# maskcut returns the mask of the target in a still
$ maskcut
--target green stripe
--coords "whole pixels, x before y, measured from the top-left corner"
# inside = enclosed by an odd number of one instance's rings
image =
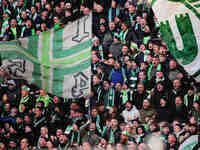
[[[195,4],[194,7],[199,8],[200,6],[200,4]]]
[[[28,51],[33,57],[38,58],[38,43],[39,35],[33,35],[35,36],[30,36],[28,39],[28,50],[27,48]]]
[[[188,0],[188,2],[193,3],[194,2],[198,2],[200,0]]]
[[[199,70],[195,72],[195,73],[191,76],[196,77],[200,75],[200,68]]]
[[[62,65],[60,64],[69,65],[75,63],[90,56],[91,54],[91,53],[90,49],[82,53],[80,53],[80,54],[75,56],[71,58],[66,58],[66,60],[60,60],[52,61],[51,64],[58,64]]]
[[[49,67],[50,63],[49,61],[50,45],[50,41],[51,43],[50,39],[51,33],[50,31],[46,32],[43,32],[42,35],[42,62],[43,68],[42,72],[43,70],[42,76],[43,74],[43,84],[44,82],[43,86],[44,85],[43,89],[47,91],[48,91],[49,86],[48,86],[50,78],[50,65]]]
[[[151,8],[153,6],[156,1],[157,0],[152,0],[150,6],[151,4]]]
[[[30,52],[25,51],[27,50],[22,47],[20,47],[16,45],[14,45],[14,43],[9,44],[11,45],[5,44],[4,46],[1,42],[1,46],[0,51],[4,53],[12,52],[9,54],[13,55],[15,53],[13,52],[20,53],[22,55],[26,56],[29,60],[36,63],[40,63],[38,59],[34,58],[33,56],[28,53]]]
[[[65,41],[63,41],[63,36],[64,32],[63,34],[64,29],[62,27],[61,29],[56,31],[55,33],[54,31],[53,42],[53,58],[62,58],[68,56],[70,56],[77,53],[82,51],[84,49],[91,47],[92,44],[91,39],[88,40],[75,45],[67,49],[64,49],[63,47],[63,43],[66,42],[67,44],[68,40],[72,40],[70,39],[65,39]]]
[[[64,84],[63,86],[64,76],[66,75],[77,72],[80,72],[90,67],[91,65],[91,58],[88,59],[75,66],[71,67],[69,67],[61,69],[55,68],[53,72],[53,84],[52,88],[53,87],[52,91],[55,95],[59,95],[62,96],[63,88]],[[88,76],[90,76],[89,74]],[[70,78],[69,80],[71,80]]]

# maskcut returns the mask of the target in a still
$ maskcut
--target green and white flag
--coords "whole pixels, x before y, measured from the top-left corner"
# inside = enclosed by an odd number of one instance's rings
[[[75,98],[83,96],[89,94],[90,88],[90,77],[91,73],[90,69],[91,63],[91,53],[90,51],[92,43],[91,40],[91,15],[82,18],[66,26],[55,31],[53,29],[46,32],[42,32],[41,34],[17,40],[18,41],[0,42],[0,53],[3,65],[8,67],[8,68],[12,73],[14,77],[19,78],[23,78],[27,80],[31,83],[33,83],[53,94],[69,98]]]
[[[200,0],[151,0],[151,2],[155,15],[160,23],[160,27],[161,35],[165,42],[166,42],[171,53],[177,60],[185,69],[189,74],[194,76],[199,82],[200,80],[200,29],[199,31],[200,23]]]

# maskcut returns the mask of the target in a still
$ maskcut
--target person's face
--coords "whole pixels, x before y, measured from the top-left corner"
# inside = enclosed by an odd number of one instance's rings
[[[116,146],[116,150],[124,150],[124,146],[123,148],[122,144],[118,143]],[[122,135],[122,139],[123,137],[125,135]]]
[[[31,7],[31,13],[34,14],[36,13],[36,8],[35,7]]]
[[[132,127],[130,125],[126,125],[126,128],[125,128],[128,133],[131,133],[132,131]]]
[[[120,67],[120,63],[119,62],[115,62],[114,68],[117,69],[121,68]]]
[[[60,138],[59,137],[63,134],[63,131],[60,129],[59,128],[56,132],[56,137]]]
[[[44,138],[40,138],[39,141],[39,143],[41,147],[45,147],[47,143],[47,142]]]
[[[12,19],[10,25],[11,23],[11,28],[15,28],[17,25],[17,21],[14,19]]]
[[[26,123],[30,123],[31,121],[30,117],[26,115],[24,117],[24,122]]]
[[[152,62],[153,66],[157,66],[159,63],[159,58],[155,57],[157,58],[153,58]]]
[[[41,24],[41,29],[42,31],[46,31],[47,29],[47,25],[44,23]]]
[[[109,24],[109,28],[112,32],[115,28],[115,23],[114,22],[110,22]]]
[[[146,20],[144,19],[140,19],[140,25],[144,28],[146,25]]]
[[[140,49],[143,53],[146,49],[146,48],[144,44],[142,44],[140,45]]]
[[[40,135],[44,135],[48,134],[48,132],[47,128],[43,127],[42,126],[40,133],[42,134]]]
[[[21,13],[21,17],[24,19],[28,18],[27,17],[27,15],[26,11],[22,11]]]
[[[116,119],[112,119],[111,122],[112,127],[117,127],[118,125],[118,121]]]
[[[82,145],[82,149],[85,150],[91,150],[91,146],[90,143],[86,142],[85,141]]]
[[[92,63],[94,64],[98,62],[99,60],[99,59],[96,54],[93,54],[92,57]]]
[[[92,113],[91,111],[92,116],[96,117],[98,113],[96,109],[92,109]]]
[[[58,24],[60,21],[58,17],[54,17],[54,24]]]
[[[115,0],[112,0],[112,4],[111,2],[112,8],[116,8],[116,4],[117,4]]]
[[[121,25],[121,28],[123,32],[126,31],[127,27],[123,22]]]
[[[107,91],[110,87],[109,83],[107,82],[109,81],[104,81],[103,83],[105,91],[106,89]]]
[[[28,143],[27,139],[23,139],[20,141],[20,145],[21,149],[26,149],[28,147]]]
[[[156,72],[156,78],[161,79],[165,76],[164,75],[163,72],[159,71],[160,72]]]
[[[62,145],[63,144],[67,142],[67,136],[62,134],[61,136],[60,134],[59,141]]]
[[[165,107],[166,105],[166,100],[162,99],[161,98],[160,103],[161,107]]]
[[[146,109],[150,107],[150,102],[148,100],[144,100],[143,104],[143,108]]]
[[[40,96],[42,97],[46,96],[46,94],[44,90],[40,90]]]
[[[139,127],[138,129],[137,127],[137,130],[138,134],[142,134],[143,133],[143,129]]]
[[[200,110],[200,108],[199,104],[195,102],[193,105],[194,109],[198,111]]]
[[[126,105],[125,105],[127,110],[130,111],[132,107],[132,104],[128,102],[127,101]]]
[[[5,107],[5,111],[10,111],[10,104],[8,103],[6,105],[5,103],[4,109]]]
[[[2,100],[5,104],[8,100],[8,98],[7,94],[5,94],[2,96]]]
[[[197,120],[194,116],[192,116],[189,121],[191,124],[197,124],[198,121]]]
[[[172,59],[169,63],[170,70],[171,69],[175,69],[177,65],[178,64],[174,61]]]
[[[100,83],[100,79],[96,76],[93,76],[93,84],[96,85]]]
[[[157,44],[153,44],[153,51],[157,53],[158,51],[159,53],[159,46]]]
[[[175,125],[173,128],[174,132],[178,132],[182,130],[181,129],[179,126]]]
[[[142,80],[146,80],[146,76],[144,72],[139,72],[139,79]]]
[[[176,141],[176,137],[173,135],[169,135],[168,138],[168,143],[171,144],[175,143]]]
[[[164,90],[164,86],[161,84],[157,84],[157,90],[160,92]]]
[[[14,107],[14,108],[11,109],[11,114],[14,116],[16,116],[18,112],[18,109]]]
[[[36,108],[34,112],[37,118],[38,117],[41,115],[41,110],[40,112],[39,108]]]
[[[179,106],[183,103],[181,98],[180,97],[176,97],[175,102],[176,106]]]
[[[130,49],[126,46],[123,46],[122,48],[122,52],[123,54],[127,54],[129,50]]]
[[[169,127],[164,127],[162,130],[165,135],[168,135],[170,131]]]
[[[9,143],[9,147],[14,149],[15,147],[16,149],[17,145],[14,141],[10,141]]]
[[[24,4],[24,0],[18,0],[17,5],[19,6],[23,6]]]
[[[128,150],[135,150],[137,146],[137,144],[132,141],[129,141],[128,144]]]
[[[192,125],[192,126],[189,127],[189,131],[193,134],[194,133],[196,133],[197,129],[196,127]]]
[[[43,11],[41,14],[41,16],[42,20],[46,20],[48,15],[48,12],[47,11]]]
[[[100,27],[100,31],[103,32],[107,31],[106,30],[104,25],[101,25]]]
[[[174,80],[173,85],[174,88],[177,89],[181,87],[181,83],[180,80]]]
[[[129,9],[128,7],[129,13],[131,13],[131,14],[135,12],[136,8],[134,5],[129,5]]]
[[[116,90],[121,91],[122,87],[120,83],[116,83],[115,88]]]
[[[140,84],[137,86],[137,91],[140,93],[144,92],[144,85]]]
[[[32,26],[32,21],[31,20],[27,20],[26,22],[26,26],[27,28],[31,28]]]
[[[91,123],[89,129],[90,127],[90,131],[95,131],[96,127],[95,123]]]

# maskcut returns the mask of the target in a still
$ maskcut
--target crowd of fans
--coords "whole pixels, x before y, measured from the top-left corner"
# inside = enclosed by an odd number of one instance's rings
[[[0,3],[0,40],[7,41],[34,35],[52,28],[58,29],[71,22],[81,17],[85,14],[89,13],[92,6],[92,0],[57,0],[53,1],[47,0],[1,0]]]
[[[177,150],[182,143],[191,136],[199,134],[200,116],[200,87],[193,78],[189,76],[173,57],[165,43],[160,37],[159,24],[150,5],[147,0],[140,1],[134,0],[94,0],[93,8],[93,28],[92,64],[91,66],[92,76],[90,96],[77,99],[69,99],[51,95],[43,90],[29,84],[25,81],[14,80],[7,69],[1,66],[0,75],[2,79],[0,93],[0,150],[6,150],[23,149],[21,150],[33,149],[64,150],[69,149],[122,150],[126,149],[135,150],[147,150],[152,147],[146,143],[149,135],[158,137],[163,143],[164,150]],[[35,34],[50,28],[57,28],[57,24],[61,25],[73,20],[72,17],[79,18],[81,15],[89,13],[91,9],[91,2],[78,0],[55,1],[19,0],[2,0],[1,4],[2,22],[1,30],[2,40],[10,40]],[[14,23],[16,28],[12,29]],[[18,27],[21,29],[18,34]],[[26,29],[30,26],[31,30]]]

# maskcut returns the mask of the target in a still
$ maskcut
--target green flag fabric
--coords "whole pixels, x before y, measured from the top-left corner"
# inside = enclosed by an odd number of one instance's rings
[[[15,40],[17,41],[0,42],[0,53],[3,65],[7,67],[12,73],[15,78],[21,78],[25,79],[31,83],[33,83],[47,91],[53,94],[60,96],[71,98],[77,98],[89,94],[90,88],[90,77],[91,73],[90,69],[91,63],[91,52],[90,52],[92,43],[91,40],[91,15],[88,15],[67,25],[63,28],[55,29],[50,30],[46,32],[26,38]]]
[[[189,74],[194,76],[197,80],[198,81],[200,81],[200,60],[199,62],[200,54],[200,29],[199,31],[200,23],[200,1],[198,0],[152,0],[151,2],[155,15],[158,19],[158,23],[160,24],[160,32],[162,37],[168,46],[169,49],[171,53],[176,59],[185,69]]]

